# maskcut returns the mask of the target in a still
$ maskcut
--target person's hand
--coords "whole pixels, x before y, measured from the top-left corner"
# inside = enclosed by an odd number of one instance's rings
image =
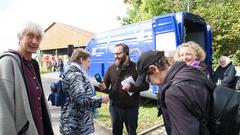
[[[106,88],[106,86],[104,82],[100,83],[99,82],[98,88],[101,90],[105,90]]]
[[[122,90],[129,92],[131,86],[130,83],[125,83],[127,84],[122,85]]]
[[[106,96],[102,96],[102,103],[108,103],[109,101],[109,96],[107,94]]]

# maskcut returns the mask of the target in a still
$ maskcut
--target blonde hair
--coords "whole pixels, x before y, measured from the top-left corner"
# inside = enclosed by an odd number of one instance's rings
[[[175,53],[175,59],[176,61],[180,61],[180,52],[181,48],[185,47],[187,48],[189,48],[193,51],[189,53],[192,53],[194,55],[195,59],[200,61],[204,61],[206,57],[206,53],[205,52],[200,45],[193,41],[190,41],[183,43],[179,46],[178,47]]]
[[[79,63],[81,58],[83,58],[85,60],[90,57],[90,54],[83,49],[81,48],[77,48],[77,50],[76,48],[72,54],[71,58],[70,59],[71,62],[74,62]]]

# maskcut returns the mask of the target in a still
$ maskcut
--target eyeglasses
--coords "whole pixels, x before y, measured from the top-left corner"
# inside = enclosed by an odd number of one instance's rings
[[[118,56],[125,52],[125,51],[118,53],[114,53],[114,55]]]

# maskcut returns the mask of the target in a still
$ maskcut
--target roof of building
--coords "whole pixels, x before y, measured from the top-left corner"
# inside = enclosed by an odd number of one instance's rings
[[[67,48],[69,44],[75,45],[73,46],[76,47],[85,47],[89,41],[92,37],[94,33],[72,26],[57,22],[53,22],[44,32],[45,32],[44,37],[40,45],[40,50],[49,50],[56,49]]]

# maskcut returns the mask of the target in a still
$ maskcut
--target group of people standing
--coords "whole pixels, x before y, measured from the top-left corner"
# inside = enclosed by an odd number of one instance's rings
[[[159,110],[163,115],[164,124],[168,135],[210,135],[215,131],[209,127],[213,113],[213,91],[217,84],[216,79],[221,79],[221,85],[232,89],[233,91],[236,84],[236,71],[229,58],[223,55],[220,59],[220,66],[212,76],[210,71],[204,63],[206,55],[203,49],[196,43],[192,41],[188,41],[178,46],[174,56],[174,63],[172,53],[167,53],[166,58],[163,51],[149,51],[142,53],[137,63],[138,78],[136,82],[137,85],[147,81],[159,86],[159,102],[160,106]]]
[[[70,59],[70,65],[67,70],[63,73],[62,77],[63,85],[63,90],[66,94],[68,98],[61,110],[60,125],[60,134],[77,134],[86,135],[94,132],[93,120],[94,116],[93,109],[100,107],[102,103],[107,103],[110,101],[109,111],[110,113],[112,125],[112,133],[115,135],[122,135],[123,131],[123,124],[125,124],[127,130],[130,135],[136,135],[136,131],[138,124],[138,116],[139,104],[140,92],[149,89],[149,85],[147,81],[143,83],[137,87],[131,83],[127,83],[124,85],[121,84],[122,81],[131,76],[135,81],[138,75],[136,69],[136,64],[130,60],[129,54],[129,50],[127,45],[121,43],[116,45],[114,49],[114,53],[115,63],[109,67],[102,82],[96,86],[101,90],[106,92],[110,95],[104,96],[94,96],[94,84],[86,72],[89,67],[90,61],[90,54],[82,49],[75,49]],[[129,94],[130,91],[133,94]]]
[[[136,67],[135,63],[130,60],[128,46],[124,44],[120,44],[116,45],[114,54],[115,62],[108,70],[103,82],[98,85],[101,90],[105,90],[109,92],[109,96],[95,96],[94,91],[94,86],[91,79],[88,75],[87,70],[90,63],[90,54],[82,49],[75,49],[70,59],[70,64],[63,74],[62,74],[63,90],[67,96],[67,101],[61,109],[60,126],[60,134],[77,134],[86,135],[94,132],[93,120],[94,116],[94,109],[100,107],[102,103],[108,103],[110,99],[110,111],[113,128],[113,134],[122,134],[123,126],[124,122],[130,135],[136,135],[138,117],[139,101],[139,92],[149,89],[149,84],[146,82],[138,87],[130,83],[128,83],[123,86],[121,85],[121,81],[131,76],[135,81],[138,74],[135,67]],[[1,88],[0,95],[0,134],[6,134],[13,135],[17,134],[22,135],[49,135],[54,134],[51,122],[51,119],[47,102],[45,98],[41,80],[39,66],[36,60],[32,59],[32,55],[39,48],[43,35],[43,30],[38,24],[30,22],[24,25],[18,32],[19,45],[17,50],[11,50],[2,54],[0,57],[0,84]],[[128,94],[131,92],[133,93],[132,95]]]
[[[161,90],[159,97],[160,108],[163,115],[164,122],[168,135],[197,135],[210,134],[206,126],[209,120],[211,109],[212,98],[209,89],[214,89],[214,83],[212,83],[207,67],[203,62],[206,56],[204,51],[196,42],[189,41],[179,46],[176,51],[174,58],[166,55],[161,51],[149,51],[142,53],[137,62],[130,61],[129,53],[129,49],[127,45],[123,43],[115,45],[113,54],[115,63],[110,66],[107,71],[102,82],[95,86],[93,81],[89,76],[87,72],[90,64],[91,55],[83,49],[75,49],[70,59],[70,64],[61,76],[63,84],[63,90],[67,97],[67,101],[61,109],[60,124],[60,133],[64,135],[86,135],[94,132],[94,127],[93,123],[94,115],[94,109],[100,107],[104,103],[109,103],[109,109],[112,125],[112,135],[122,135],[124,124],[129,135],[136,135],[136,131],[138,126],[138,114],[139,108],[140,92],[149,89],[149,82],[159,86]],[[38,63],[32,58],[32,54],[38,49],[43,36],[43,32],[40,26],[34,23],[28,23],[18,32],[19,46],[17,51],[12,50],[1,55],[0,63],[0,84],[1,88],[0,95],[0,134],[7,134],[12,135],[16,134],[35,135],[49,135],[54,134],[52,129],[51,120],[41,81]],[[224,57],[225,61],[220,59],[221,67],[219,67],[214,75],[214,82],[221,80],[221,84],[231,87],[230,79],[225,77],[235,72],[230,62]],[[96,96],[94,92],[95,87],[109,94],[106,96]],[[125,79],[130,79],[134,80],[126,83]],[[197,116],[202,116],[200,120]]]

